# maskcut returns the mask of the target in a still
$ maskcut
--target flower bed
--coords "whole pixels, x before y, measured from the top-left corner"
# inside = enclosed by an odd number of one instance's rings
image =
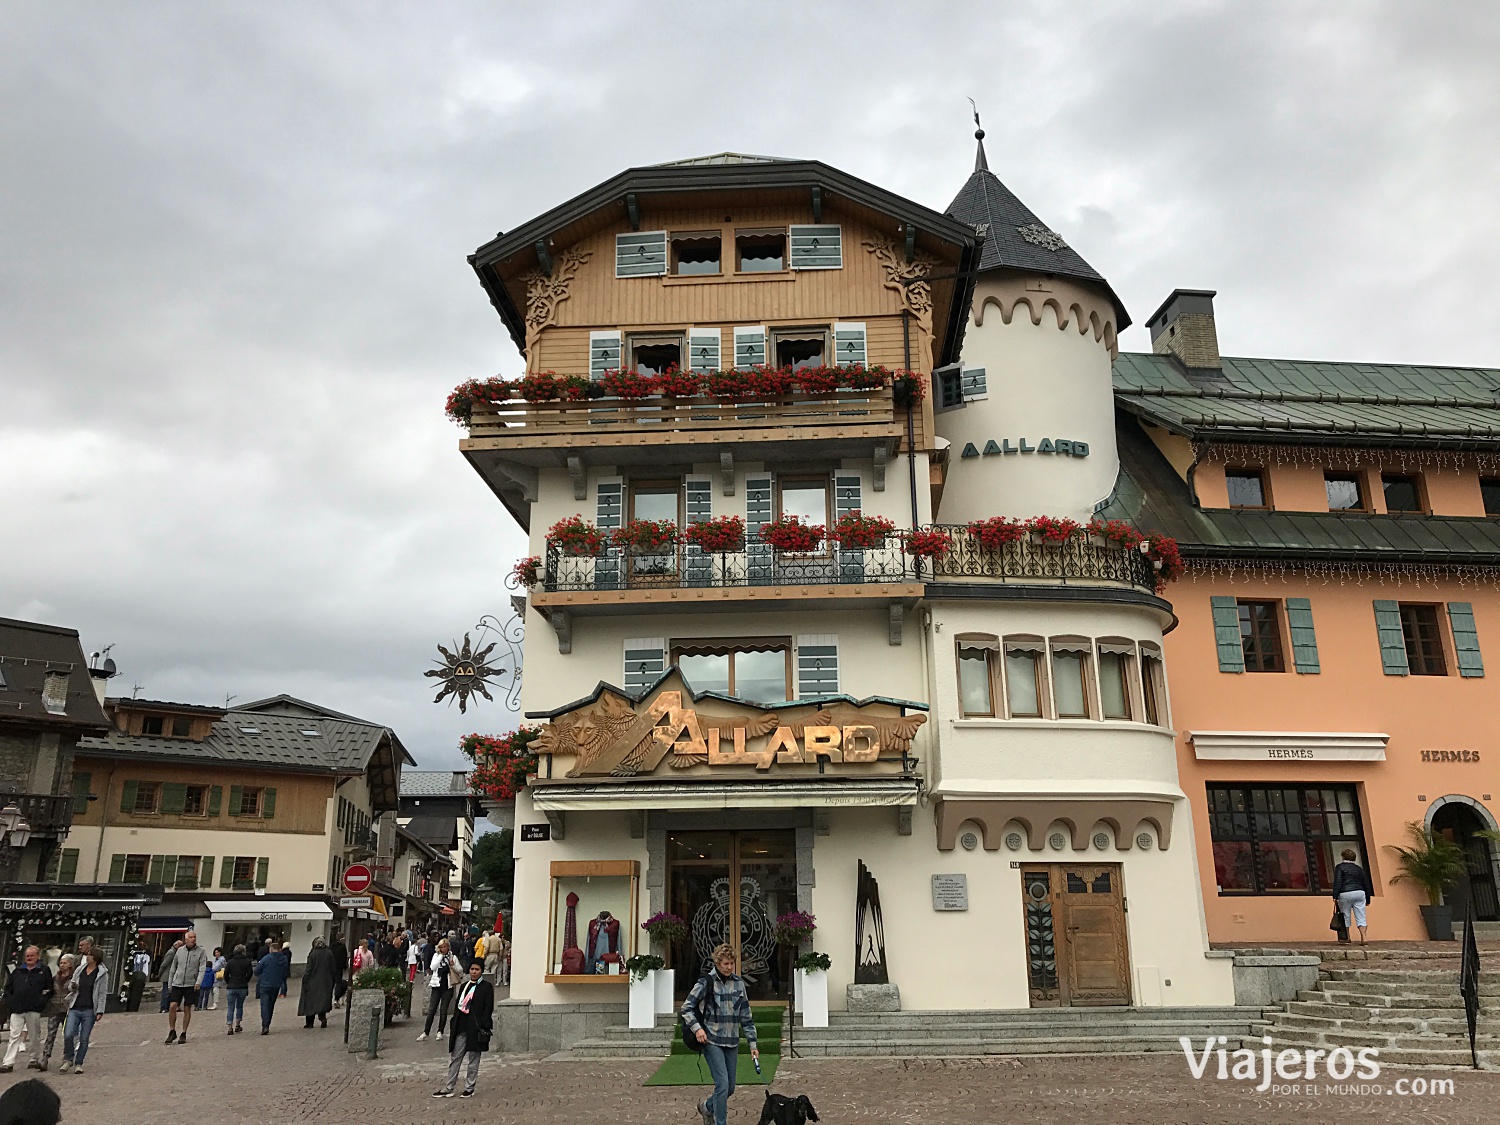
[[[549,545],[555,547],[565,555],[588,557],[598,556],[606,544],[606,534],[579,516],[570,516],[558,521],[547,532],[546,540]]]
[[[808,553],[818,550],[827,534],[824,525],[812,525],[801,521],[796,517],[784,517],[762,525],[759,532],[761,540],[777,550],[790,553]]]
[[[1007,543],[1013,543],[1025,538],[1028,529],[1022,521],[1009,517],[997,516],[982,520],[974,520],[967,525],[968,531],[983,550],[997,550]]]
[[[487,736],[471,733],[460,740],[459,747],[474,764],[469,774],[469,790],[477,796],[496,801],[512,800],[537,772],[538,756],[528,748],[540,735],[541,727],[523,726],[503,736]]]
[[[638,554],[652,554],[657,555],[671,553],[678,539],[679,530],[675,521],[667,519],[657,521],[637,519],[632,519],[611,534],[611,541],[614,546],[626,549]]]
[[[893,522],[885,517],[867,516],[856,510],[839,518],[829,533],[829,538],[837,542],[844,550],[859,550],[872,548],[882,543],[895,529]]]
[[[714,553],[735,552],[743,549],[745,536],[745,520],[738,516],[722,516],[689,524],[682,534],[685,541],[705,551]]]

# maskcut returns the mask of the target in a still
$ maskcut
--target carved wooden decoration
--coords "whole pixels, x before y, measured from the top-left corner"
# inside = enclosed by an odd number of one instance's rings
[[[932,295],[930,283],[922,279],[928,277],[939,263],[938,259],[918,250],[910,264],[905,259],[905,248],[892,240],[881,236],[864,239],[862,245],[876,257],[884,272],[884,286],[896,292],[901,296],[903,304],[917,320],[923,331],[930,334],[932,329]]]
[[[558,304],[569,298],[572,283],[581,266],[591,258],[592,252],[570,247],[559,257],[550,276],[540,270],[528,271],[518,279],[526,286],[527,296],[526,320],[528,352],[538,333],[555,323]]]

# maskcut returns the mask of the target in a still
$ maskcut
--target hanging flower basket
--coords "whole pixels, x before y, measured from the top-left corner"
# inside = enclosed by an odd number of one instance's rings
[[[538,756],[530,750],[530,745],[540,736],[541,728],[536,726],[523,726],[504,736],[487,736],[471,733],[460,740],[459,749],[475,763],[469,773],[469,786],[472,794],[493,801],[511,801],[537,772]]]
[[[784,553],[810,553],[819,549],[826,535],[826,527],[801,522],[797,517],[785,517],[762,525],[759,534],[763,542]]]
[[[1028,529],[1022,521],[1013,518],[997,516],[981,520],[971,521],[967,526],[968,530],[981,549],[991,551],[998,550],[1006,544],[1018,542],[1026,537]]]
[[[678,538],[679,530],[675,521],[667,519],[657,521],[637,519],[632,519],[611,534],[611,544],[639,555],[659,555],[672,553]]]
[[[718,553],[735,552],[743,550],[745,537],[745,520],[738,516],[723,516],[689,524],[682,534],[684,540],[706,552]]]
[[[546,540],[549,545],[557,548],[562,554],[577,557],[596,557],[606,546],[606,534],[580,516],[570,516],[558,521],[548,530]]]
[[[1027,521],[1027,528],[1037,536],[1041,542],[1051,545],[1061,545],[1067,543],[1081,526],[1077,521],[1064,517],[1037,516]]]
[[[869,549],[882,545],[887,537],[896,531],[894,523],[885,517],[863,515],[860,511],[856,510],[839,518],[829,533],[829,538],[837,541],[843,550],[858,550]]]
[[[774,937],[777,945],[796,946],[811,938],[816,929],[815,915],[800,911],[791,911],[777,916],[774,925]]]
[[[530,556],[520,560],[514,565],[511,574],[518,584],[528,589],[533,588],[541,578],[542,559],[538,556]]]
[[[925,397],[925,386],[922,376],[914,371],[898,370],[892,375],[892,385],[894,401],[899,405],[917,404]]]
[[[452,391],[445,402],[445,414],[451,420],[466,429],[471,425],[473,407],[478,404],[502,402],[509,398],[514,386],[503,378],[497,376],[482,380],[467,380]]]
[[[1163,588],[1166,583],[1180,579],[1185,572],[1185,566],[1176,539],[1157,533],[1153,533],[1147,536],[1141,547],[1153,562],[1157,571],[1157,589]]]
[[[935,529],[909,532],[905,538],[904,549],[906,553],[915,557],[936,559],[944,557],[951,551],[953,544],[952,538],[948,533]]]
[[[648,918],[641,926],[654,943],[668,947],[686,939],[688,935],[688,925],[684,919],[670,912],[661,911]]]

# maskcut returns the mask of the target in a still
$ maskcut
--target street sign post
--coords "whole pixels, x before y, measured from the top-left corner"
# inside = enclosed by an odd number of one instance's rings
[[[369,890],[373,882],[373,875],[369,867],[363,864],[351,864],[343,872],[343,886],[350,894],[359,895]]]

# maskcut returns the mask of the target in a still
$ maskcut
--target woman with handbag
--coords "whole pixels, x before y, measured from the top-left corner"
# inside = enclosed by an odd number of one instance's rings
[[[701,1048],[714,1082],[714,1092],[696,1107],[705,1125],[726,1125],[728,1100],[735,1090],[739,1038],[742,1030],[753,1058],[759,1066],[758,1038],[749,1001],[742,978],[735,973],[734,950],[727,944],[719,944],[712,952],[713,970],[698,981],[690,991],[679,1012],[687,1035],[693,1036]]]
[[[1356,862],[1357,854],[1352,848],[1344,848],[1341,853],[1342,861],[1334,868],[1333,881],[1333,896],[1336,906],[1336,920],[1343,920],[1338,940],[1343,944],[1350,941],[1348,933],[1351,923],[1359,928],[1361,936],[1361,944],[1365,944],[1367,931],[1366,908],[1373,895],[1373,883],[1368,871]]]
[[[446,1085],[431,1096],[439,1098],[453,1097],[461,1070],[467,1060],[466,1084],[459,1096],[468,1098],[474,1095],[482,1053],[490,1048],[494,997],[492,985],[483,978],[483,960],[476,958],[468,966],[468,979],[462,983],[457,994],[450,1036],[450,1060]]]
[[[439,942],[429,967],[428,1000],[424,1030],[418,1037],[418,1041],[424,1041],[430,1036],[434,1019],[438,1020],[438,1033],[441,1037],[447,1029],[449,1004],[453,989],[463,979],[457,956],[452,953],[449,941],[444,939]]]

